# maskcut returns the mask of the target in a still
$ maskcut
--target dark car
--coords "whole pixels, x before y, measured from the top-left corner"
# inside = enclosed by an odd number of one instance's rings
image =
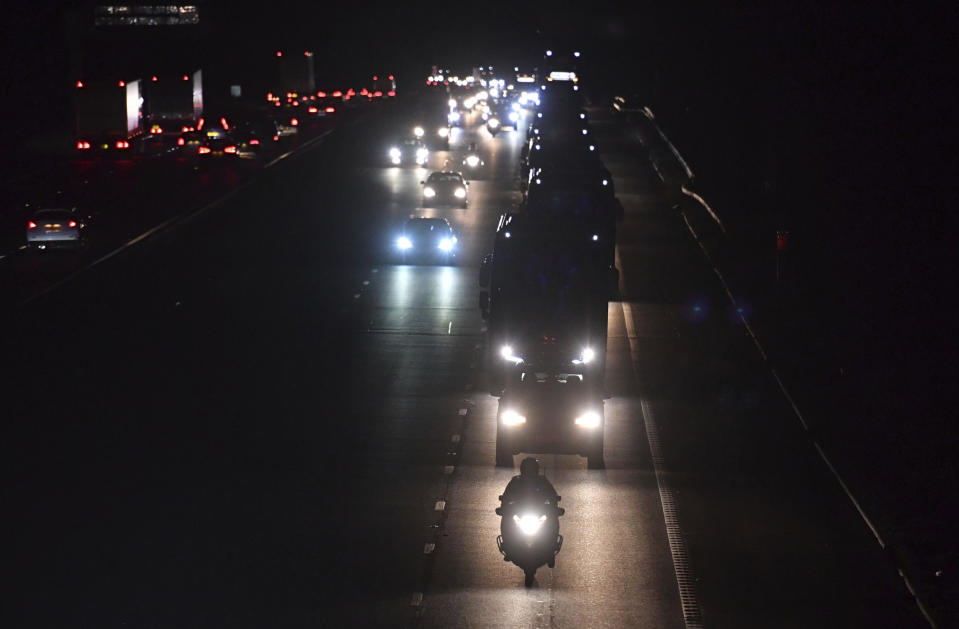
[[[452,227],[445,218],[411,217],[404,226],[401,234],[396,241],[396,246],[404,262],[413,261],[420,261],[432,263],[438,262],[449,264],[456,255],[458,240]]]
[[[421,182],[423,189],[423,205],[427,206],[444,204],[445,205],[458,205],[464,208],[468,207],[468,188],[469,184],[459,172],[449,171],[438,171],[432,173],[426,181]]]

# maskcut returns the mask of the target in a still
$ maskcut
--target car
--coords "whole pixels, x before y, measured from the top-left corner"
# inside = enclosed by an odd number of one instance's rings
[[[388,153],[389,163],[395,166],[410,165],[425,166],[429,158],[429,151],[425,144],[420,140],[416,138],[406,138],[390,147]]]
[[[582,373],[559,372],[543,366],[519,363],[501,392],[497,414],[496,451],[496,465],[512,467],[514,454],[521,452],[543,452],[563,454],[577,454],[587,457],[589,468],[602,468],[604,441],[604,396],[599,387]]]
[[[427,180],[420,182],[423,187],[423,206],[442,204],[459,205],[465,209],[468,205],[468,183],[461,173],[453,171],[437,171],[430,174]]]
[[[191,157],[236,156],[237,149],[233,133],[234,129],[225,116],[212,116],[200,118],[197,123],[196,129],[183,134],[177,143],[186,156]]]
[[[79,250],[86,245],[85,218],[72,208],[45,208],[34,211],[27,223],[26,234],[27,248],[32,250],[65,249]]]
[[[396,246],[404,262],[412,260],[433,262],[439,261],[448,265],[456,255],[458,247],[458,240],[453,229],[446,218],[409,217],[396,241]]]
[[[233,134],[237,150],[236,155],[244,159],[255,159],[270,155],[276,151],[280,138],[279,128],[275,120],[265,116],[245,121],[237,126]]]

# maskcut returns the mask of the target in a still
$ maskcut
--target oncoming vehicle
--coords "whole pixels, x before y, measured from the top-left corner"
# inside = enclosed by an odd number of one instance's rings
[[[439,171],[431,173],[426,181],[421,182],[423,189],[423,206],[443,204],[458,205],[464,208],[468,207],[468,188],[469,184],[463,177],[461,173],[452,171]]]
[[[408,138],[391,147],[388,151],[388,155],[390,163],[395,166],[414,164],[420,166],[425,166],[429,158],[429,150],[421,140],[413,138]]]
[[[589,468],[601,468],[603,464],[604,430],[604,407],[603,394],[586,373],[558,372],[548,367],[522,363],[517,364],[501,396],[497,415],[496,462],[497,466],[513,466],[512,455],[521,452],[543,452],[581,455],[587,457]]]
[[[28,249],[41,250],[58,248],[79,250],[86,244],[84,219],[75,210],[67,209],[38,209],[28,221],[26,232],[26,242]]]
[[[396,246],[400,253],[404,262],[410,261],[439,262],[449,264],[456,255],[458,240],[452,227],[445,218],[411,217],[405,224],[401,234],[397,239]]]

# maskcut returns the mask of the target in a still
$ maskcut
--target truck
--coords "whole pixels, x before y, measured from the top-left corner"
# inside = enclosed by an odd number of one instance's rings
[[[295,99],[299,94],[308,95],[316,92],[316,86],[314,62],[314,54],[311,50],[300,53],[278,50],[275,54],[275,76],[272,88],[274,93],[278,93],[283,99]]]
[[[131,155],[143,131],[142,118],[143,97],[140,80],[103,80],[77,81],[75,93],[76,149],[81,156],[96,154],[122,157]]]
[[[160,151],[176,149],[178,137],[192,130],[203,115],[203,89],[202,70],[198,69],[188,73],[150,75],[150,81],[144,81],[144,127],[146,132],[141,145],[148,151]]]
[[[594,230],[590,222],[574,217],[545,217],[520,211],[503,214],[499,220],[492,252],[484,258],[479,274],[481,316],[487,320],[487,369],[492,394],[499,395],[511,374],[524,365],[534,364],[549,372],[576,371],[601,387],[605,372],[609,297],[618,282],[618,274],[608,261],[606,234]]]

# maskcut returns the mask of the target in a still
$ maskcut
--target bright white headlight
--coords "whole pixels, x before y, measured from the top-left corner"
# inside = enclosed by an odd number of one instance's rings
[[[423,193],[424,197],[431,198],[435,196],[436,194],[435,190],[431,187],[428,186],[424,188]]]
[[[398,159],[401,157],[401,153],[399,149],[395,147],[394,147],[389,150],[389,156],[394,159]]]
[[[499,126],[499,121],[495,118],[490,118],[488,121],[488,125],[493,128],[495,128]]]
[[[508,409],[501,414],[501,418],[504,425],[513,426],[525,423],[526,421],[525,416],[521,415],[513,409]]]
[[[457,188],[454,192],[455,197],[459,199],[464,199],[466,196],[466,192],[465,188]]]
[[[575,418],[575,424],[582,427],[589,428],[597,428],[600,424],[600,415],[594,411],[589,411]]]
[[[453,248],[454,242],[451,238],[443,238],[439,243],[438,248],[445,252],[449,252]]]
[[[448,121],[452,123],[455,122],[459,121],[461,117],[461,114],[455,111],[453,111],[448,114]]]
[[[397,247],[402,250],[406,250],[412,248],[412,243],[409,238],[404,236],[397,239]]]
[[[419,126],[415,126],[413,130],[414,135],[418,138],[419,138],[423,137],[424,133],[425,133],[423,128]]]
[[[584,363],[588,363],[592,361],[595,357],[595,351],[588,347],[583,349],[581,358]]]
[[[514,122],[518,121],[519,116],[518,116],[517,112],[514,111],[509,114],[509,119]]]
[[[457,102],[454,98],[450,98],[448,102],[448,106],[452,109],[457,107]]]
[[[531,514],[521,516],[517,515],[513,516],[514,521],[523,533],[528,536],[535,535],[541,528],[547,518],[546,514],[538,516]]]
[[[471,167],[475,167],[478,166],[480,159],[475,155],[469,155],[466,159],[466,163]]]
[[[441,137],[448,137],[449,133],[449,131],[448,127],[444,126],[438,129],[438,135]]]
[[[416,154],[417,162],[421,163],[426,161],[428,154],[428,149],[422,147],[417,149]]]

